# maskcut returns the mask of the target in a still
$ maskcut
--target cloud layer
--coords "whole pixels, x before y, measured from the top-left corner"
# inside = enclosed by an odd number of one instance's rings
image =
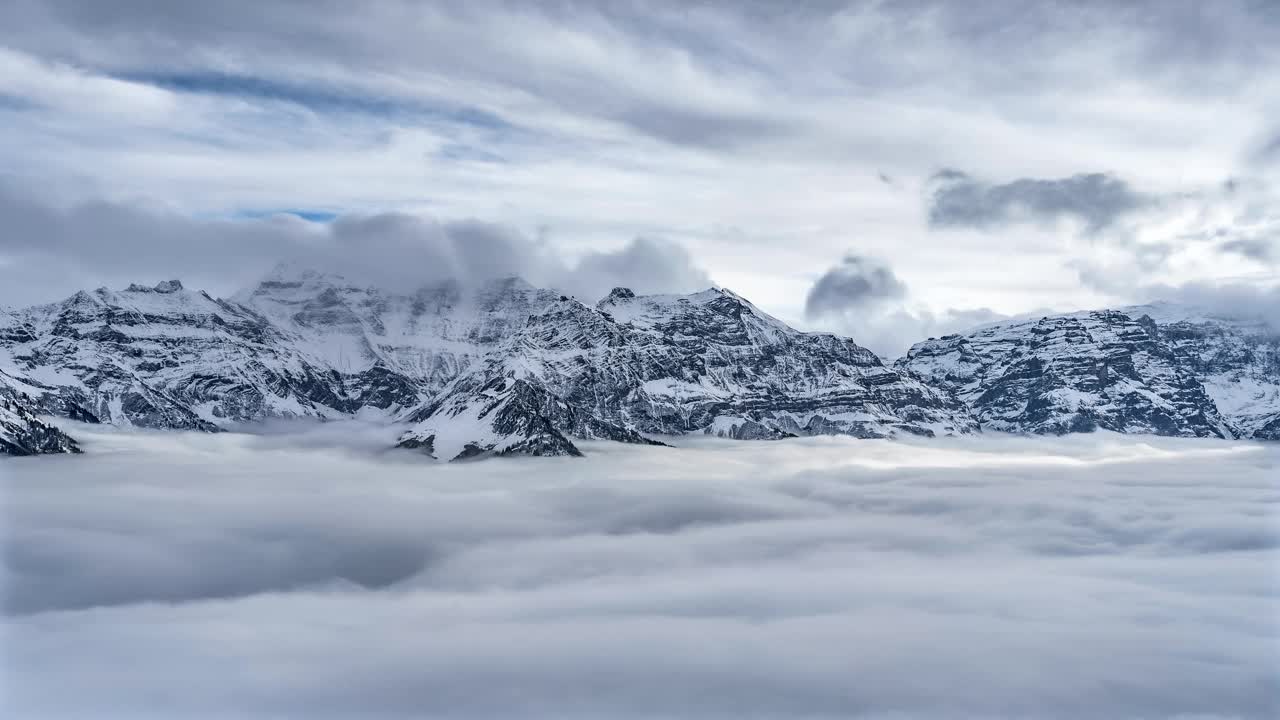
[[[396,289],[414,288],[450,280],[466,285],[515,274],[539,285],[561,289],[594,301],[615,286],[629,286],[641,293],[690,292],[707,288],[713,283],[680,246],[659,238],[639,237],[617,248],[589,252],[574,260],[556,246],[528,236],[513,227],[474,220],[443,221],[403,212],[343,215],[322,223],[308,221],[286,211],[264,217],[231,219],[192,218],[167,207],[125,202],[97,202],[58,209],[0,182],[0,217],[6,221],[6,249],[11,262],[0,264],[0,301],[20,302],[32,296],[49,302],[90,286],[124,287],[133,282],[154,283],[157,279],[178,277],[191,287],[225,295],[251,284],[280,261],[343,275],[352,281]]]
[[[588,458],[429,467],[385,448],[386,428],[340,424],[259,436],[114,434],[84,430],[88,456],[4,463],[2,699],[8,714],[24,717],[100,717],[104,707],[121,717],[503,717],[974,717],[1083,718],[1195,716],[1265,718],[1276,715],[1280,528],[1270,507],[1280,455],[1272,446],[1095,435],[1060,439],[976,438],[915,444],[828,438],[772,443],[699,442],[677,449],[590,444]]]

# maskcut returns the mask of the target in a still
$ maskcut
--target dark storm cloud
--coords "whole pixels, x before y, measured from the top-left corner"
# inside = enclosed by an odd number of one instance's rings
[[[1095,232],[1110,225],[1122,216],[1143,207],[1150,201],[1122,180],[1105,173],[1080,174],[1060,179],[1021,178],[1004,184],[990,184],[955,169],[946,169],[933,176],[936,185],[929,200],[928,222],[934,228],[967,227],[986,229],[1021,221],[1048,222],[1069,218],[1082,222],[1088,231]]]
[[[559,288],[593,300],[619,284],[643,293],[698,291],[712,284],[707,276],[678,244],[653,238],[638,238],[615,250],[591,252],[578,263],[563,256],[553,247],[507,226],[475,220],[442,221],[396,212],[337,216],[325,223],[305,223],[296,212],[231,220],[191,218],[166,208],[126,203],[98,202],[57,209],[0,182],[0,222],[6,227],[0,249],[0,303],[12,305],[57,300],[78,290],[101,286],[120,287],[157,278],[180,277],[188,286],[226,295],[253,282],[279,261],[341,274],[353,281],[401,290],[449,280],[467,285],[516,274],[538,285]]]
[[[1043,720],[1178,717],[1273,718],[1280,709],[1275,674],[1280,533],[1270,512],[1277,450],[1267,446],[1102,434],[1061,438],[986,437],[909,443],[820,438],[774,443],[695,442],[681,449],[588,444],[586,457],[496,461],[463,466],[425,465],[415,455],[383,451],[390,430],[346,422],[280,430],[267,436],[83,432],[87,456],[8,460],[0,469],[0,592],[4,600],[0,709],[14,717],[191,717],[458,718],[848,717],[889,718],[1022,717]]]
[[[851,254],[846,256],[841,263],[825,272],[813,285],[806,296],[805,313],[810,318],[841,314],[905,296],[907,289],[888,266],[876,260]]]

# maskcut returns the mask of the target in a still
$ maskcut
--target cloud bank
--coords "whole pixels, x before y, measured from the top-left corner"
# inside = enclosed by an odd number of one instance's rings
[[[1273,510],[1280,450],[1264,445],[1098,435],[1050,439],[986,437],[915,443],[819,438],[773,443],[697,442],[678,449],[589,444],[588,457],[427,467],[403,453],[381,451],[388,429],[343,423],[257,436],[105,433],[84,427],[86,457],[5,461],[1,469],[4,637],[0,650],[0,707],[14,717],[133,717],[766,717],[954,718],[1275,717],[1278,703],[1280,526]]]
[[[194,218],[162,206],[125,202],[97,202],[57,208],[0,182],[0,216],[6,224],[0,266],[0,302],[52,301],[91,286],[125,287],[132,282],[178,277],[191,287],[226,295],[259,279],[278,261],[340,274],[353,281],[397,289],[411,289],[450,280],[466,285],[511,275],[595,300],[615,286],[629,286],[641,293],[693,292],[713,285],[709,277],[678,244],[658,238],[637,237],[615,249],[591,251],[575,259],[548,242],[531,237],[510,226],[475,220],[440,221],[435,218],[399,212],[339,215],[328,222],[310,222],[289,211],[248,218]]]

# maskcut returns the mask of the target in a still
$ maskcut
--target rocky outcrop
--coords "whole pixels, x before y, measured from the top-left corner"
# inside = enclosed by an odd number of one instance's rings
[[[1171,436],[1274,439],[1272,425],[1280,416],[1280,341],[1264,323],[1215,316],[1173,303],[1069,314],[991,325],[965,334],[933,339],[915,345],[896,365],[965,400],[984,428],[1029,433],[1065,433],[1097,429]]]
[[[932,389],[909,375],[885,366],[874,354],[844,337],[795,331],[729,291],[714,289],[686,296],[641,296],[619,287],[593,308],[562,295],[528,317],[524,327],[444,391],[444,400],[428,404],[415,416],[419,423],[402,441],[413,446],[435,436],[458,417],[475,417],[489,401],[491,389],[512,383],[556,400],[542,411],[566,437],[638,442],[668,435],[706,433],[741,439],[771,439],[824,433],[887,438],[902,433],[928,436],[972,431],[977,427],[965,408],[949,394]]]
[[[1009,323],[920,343],[893,366],[844,336],[796,331],[728,290],[715,288],[687,295],[641,295],[619,287],[593,306],[510,277],[467,289],[448,283],[403,294],[355,285],[332,275],[280,268],[254,287],[224,301],[172,281],[79,293],[61,302],[0,314],[0,385],[11,390],[9,425],[30,427],[39,414],[135,427],[211,431],[272,418],[368,416],[406,423],[399,444],[444,460],[507,454],[574,455],[580,439],[656,444],[666,437],[699,432],[742,440],[829,434],[871,438],[969,433],[983,427],[1017,432],[1058,433],[1099,429],[1181,436],[1275,439],[1280,435],[1280,349],[1265,326],[1182,312],[1171,306],[1071,314]]]
[[[31,398],[16,391],[8,385],[0,384],[0,455],[11,455],[15,456],[64,453],[80,453],[80,448],[75,441],[58,428],[40,419],[37,415],[37,409]]]
[[[977,426],[954,398],[888,366],[846,337],[797,332],[728,291],[714,289],[686,296],[641,296],[620,287],[595,307],[510,277],[467,290],[448,283],[405,294],[356,286],[332,275],[281,268],[250,290],[223,301],[173,281],[80,293],[59,303],[19,310],[0,318],[0,367],[19,379],[40,412],[114,425],[211,431],[274,417],[332,418],[372,412],[413,423],[401,442],[446,459],[491,454],[574,454],[574,438],[649,443],[659,436],[696,432],[751,439],[834,433],[865,437],[966,432]]]

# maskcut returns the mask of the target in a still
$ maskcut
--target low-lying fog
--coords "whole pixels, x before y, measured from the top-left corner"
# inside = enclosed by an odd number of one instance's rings
[[[78,427],[87,455],[0,461],[4,628],[0,643],[0,714],[16,718],[496,717],[581,718],[686,717],[1051,718],[1280,717],[1280,446],[1099,435],[1047,439],[996,437],[900,442],[823,438],[778,442],[695,441],[677,449],[586,443],[587,459],[527,459],[439,465],[404,451],[385,451],[395,430],[341,423],[256,434],[125,434]]]

